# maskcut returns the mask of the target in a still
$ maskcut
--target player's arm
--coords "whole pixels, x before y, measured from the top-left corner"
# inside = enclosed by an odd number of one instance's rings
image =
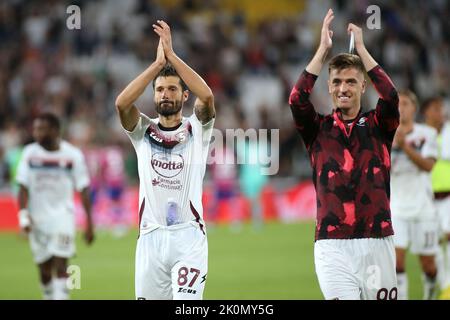
[[[25,233],[29,233],[31,230],[31,219],[28,212],[28,205],[29,195],[28,188],[21,184],[19,184],[18,202],[19,204],[19,213],[18,215],[20,229],[21,228]]]
[[[370,78],[380,98],[377,104],[376,111],[377,119],[382,127],[390,134],[391,138],[395,135],[395,131],[399,124],[399,114],[398,107],[399,99],[397,91],[391,79],[390,78],[370,54],[365,46],[362,33],[362,29],[350,22],[347,32],[354,32],[355,42],[355,48],[363,63],[368,75]]]
[[[357,52],[363,63],[365,68],[375,87],[381,99],[387,103],[393,106],[398,110],[398,94],[392,81],[388,75],[384,71],[370,54],[365,46],[362,33],[362,29],[355,25],[350,23],[348,27],[348,33],[353,32],[355,37],[355,47]]]
[[[180,58],[175,53],[172,46],[171,31],[167,23],[158,19],[157,24],[153,24],[154,30],[160,37],[163,45],[165,56],[168,61],[172,65],[191,91],[195,94],[197,98],[194,104],[194,110],[197,117],[203,125],[207,123],[215,116],[214,97],[211,89],[201,77]]]
[[[120,93],[115,102],[116,109],[119,115],[122,125],[126,130],[131,131],[134,129],[139,119],[140,113],[138,109],[134,104],[137,99],[142,95],[146,88],[154,79],[160,71],[166,65],[166,60],[161,42],[160,40],[158,47],[156,60],[143,72],[136,78]]]
[[[375,60],[370,54],[365,46],[363,39],[362,30],[362,29],[355,25],[351,23],[350,23],[347,28],[348,33],[354,32],[355,42],[355,48],[358,54],[361,59],[366,70],[368,72],[378,65],[378,64]]]
[[[399,130],[397,130],[396,136],[397,144],[414,164],[421,170],[428,172],[430,172],[433,168],[434,164],[436,163],[436,159],[434,158],[428,157],[424,157],[419,153],[409,144],[403,140],[404,138],[399,138]],[[403,132],[401,135],[404,136]]]
[[[408,157],[419,169],[428,172],[432,170],[434,165],[436,161],[435,155],[437,155],[437,144],[428,142],[430,141],[425,142],[424,148],[428,147],[431,148],[432,152],[424,152],[430,156],[425,156],[415,150],[413,146],[406,142],[406,133],[404,129],[400,126],[397,130],[394,139],[394,144],[398,146]],[[431,142],[435,142],[435,140],[431,139]]]
[[[436,159],[432,158],[426,158],[421,156],[412,146],[407,143],[405,143],[401,148],[414,164],[420,169],[424,171],[431,172],[436,162]]]
[[[333,33],[330,29],[330,24],[334,17],[333,11],[329,9],[324,19],[321,34],[321,38],[319,46],[314,56],[306,68],[302,73],[292,90],[289,99],[289,104],[293,115],[297,130],[301,133],[306,146],[308,148],[318,131],[318,116],[313,105],[310,100],[310,95],[316,80],[322,68],[326,58],[332,46],[332,40],[331,40]]]
[[[86,228],[84,236],[87,244],[91,244],[93,242],[94,238],[94,227],[92,219],[92,214],[91,210],[92,206],[90,196],[89,187],[83,188],[80,193],[82,202],[86,215]]]
[[[332,46],[332,40],[333,32],[330,28],[331,21],[334,19],[334,14],[332,10],[333,9],[329,9],[323,21],[321,32],[321,37],[319,46],[313,58],[310,62],[306,68],[306,71],[311,74],[318,76],[320,73],[325,62],[327,56]]]

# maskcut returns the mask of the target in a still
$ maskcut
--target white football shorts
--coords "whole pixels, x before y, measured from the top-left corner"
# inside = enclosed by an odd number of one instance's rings
[[[410,252],[414,254],[428,256],[435,255],[439,249],[438,232],[438,220],[415,220],[398,218],[393,216],[392,219],[392,223],[395,234],[394,235],[394,244],[396,248],[408,249],[409,247]]]
[[[450,196],[445,197],[447,198],[440,199],[436,199],[434,203],[438,212],[440,232],[445,234],[450,233]]]
[[[394,245],[392,235],[384,238],[338,239],[329,239],[317,240],[314,247],[315,267],[320,287],[325,299],[330,300],[396,300],[398,291],[395,266],[396,260]]]
[[[29,241],[34,261],[38,264],[44,263],[52,257],[70,258],[74,256],[76,250],[75,241],[75,232],[71,231],[67,228],[60,228],[56,230],[49,231],[48,228],[38,227],[32,227],[29,237]]]
[[[192,222],[166,227],[162,226],[146,234],[141,235],[137,241],[135,273],[135,288],[136,300],[202,300],[207,274],[208,247],[206,234],[199,228],[197,223]]]

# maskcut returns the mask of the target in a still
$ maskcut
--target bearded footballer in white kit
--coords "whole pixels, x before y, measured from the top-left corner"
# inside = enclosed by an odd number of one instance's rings
[[[159,20],[152,26],[160,38],[156,60],[141,74],[124,89],[116,99],[116,107],[122,124],[137,153],[140,184],[139,200],[140,204],[139,217],[140,236],[137,241],[135,275],[135,293],[137,299],[202,299],[206,279],[208,250],[202,203],[202,187],[208,150],[215,116],[214,101],[212,91],[201,77],[178,57],[173,50],[170,27],[163,21]],[[152,119],[141,113],[134,104],[153,80],[154,98],[158,118]],[[189,95],[188,87],[196,96],[193,114],[187,118],[182,116],[182,108]]]
[[[436,291],[437,268],[435,261],[435,255],[438,250],[438,218],[436,209],[433,203],[433,193],[430,173],[436,161],[438,155],[437,140],[437,131],[432,127],[414,122],[418,106],[417,98],[414,93],[408,90],[399,91],[400,124],[395,135],[391,157],[392,161],[391,180],[391,201],[392,221],[395,232],[394,243],[396,250],[396,266],[398,286],[398,299],[407,299],[408,294],[408,281],[406,273],[405,257],[408,247],[413,254],[418,254],[423,272],[424,299],[435,299]]]
[[[83,154],[79,149],[67,142],[60,139],[60,123],[58,118],[50,113],[43,113],[35,119],[33,125],[33,136],[36,142],[25,146],[19,166],[16,179],[20,187],[19,194],[19,224],[22,230],[28,234],[34,260],[39,267],[41,286],[44,300],[65,300],[69,298],[69,292],[66,285],[67,279],[67,262],[75,253],[75,219],[73,195],[75,191],[81,192],[82,202],[87,215],[85,239],[87,243],[91,244],[94,238],[93,225],[91,215],[91,204],[89,194],[89,177]]]

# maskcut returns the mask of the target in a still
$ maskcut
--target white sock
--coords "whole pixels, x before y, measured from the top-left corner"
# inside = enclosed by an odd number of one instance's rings
[[[446,246],[446,255],[447,256],[443,257],[444,261],[444,273],[442,277],[443,279],[444,285],[442,288],[442,289],[446,288],[450,286],[450,241],[447,241]]]
[[[431,300],[436,299],[436,291],[437,279],[437,275],[433,278],[428,277],[427,275],[423,273],[422,276],[424,292],[424,295],[423,300]]]
[[[66,284],[67,278],[63,277],[65,278],[55,278],[53,279],[54,287],[54,299],[57,300],[68,300],[69,298],[69,291]]]
[[[444,257],[444,252],[442,246],[441,248],[440,246],[435,255],[435,261],[437,269],[437,281],[441,289],[445,288],[445,281],[446,269]]]
[[[397,273],[397,277],[398,293],[398,300],[407,300],[408,298],[408,280],[406,272],[400,272],[402,273]]]
[[[53,285],[53,281],[51,280],[46,284],[42,284],[41,282],[41,289],[44,301],[45,300],[52,300],[53,298],[53,292],[54,294]]]

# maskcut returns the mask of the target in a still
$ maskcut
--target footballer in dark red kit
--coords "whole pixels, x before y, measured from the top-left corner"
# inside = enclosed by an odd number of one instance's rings
[[[365,48],[361,29],[352,23],[348,24],[348,32],[354,34],[355,48],[358,55],[343,53],[332,58],[329,64],[329,76],[328,85],[333,104],[333,114],[323,115],[317,113],[309,98],[332,44],[332,33],[329,26],[335,15],[330,8],[324,20],[319,48],[311,62],[302,73],[291,93],[289,101],[297,129],[303,139],[309,155],[317,197],[317,218],[315,240],[315,259],[316,271],[321,289],[326,299],[395,299],[397,295],[395,268],[395,254],[392,237],[393,233],[390,212],[390,152],[396,129],[399,123],[398,94],[391,80]],[[375,109],[363,113],[361,106],[361,97],[366,89],[365,70],[380,96]]]

